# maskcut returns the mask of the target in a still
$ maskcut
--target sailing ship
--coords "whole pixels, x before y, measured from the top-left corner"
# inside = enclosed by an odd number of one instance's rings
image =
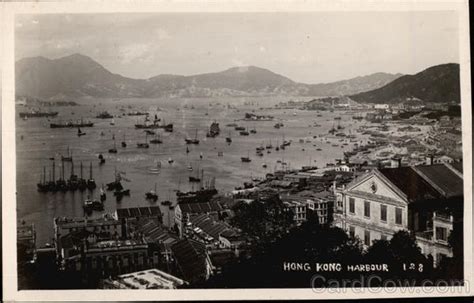
[[[199,169],[198,167],[196,174],[196,176],[191,176],[190,174],[189,178],[189,182],[194,183],[196,183],[201,182],[203,175],[203,170],[201,170],[201,179],[199,176]]]
[[[195,135],[194,139],[186,138],[185,139],[186,144],[197,144],[195,145],[199,144],[200,141],[197,138],[197,128],[195,131]]]
[[[93,177],[92,166],[92,162],[90,162],[90,166],[89,179],[87,181],[87,188],[90,190],[92,190],[96,188],[96,183]]]
[[[158,199],[157,189],[157,185],[155,182],[155,185],[154,190],[151,190],[145,193],[145,195],[146,199],[151,201],[156,202]]]
[[[246,163],[251,162],[251,158],[249,156],[249,152],[247,156],[248,157],[241,157],[241,161]]]
[[[85,135],[86,135],[86,133],[81,131],[81,130],[82,129],[78,128],[77,136],[79,137]]]
[[[150,142],[150,143],[155,144],[161,144],[163,143],[161,138],[159,134],[155,135],[155,138],[151,139]]]
[[[67,156],[62,156],[61,154],[61,161],[72,162],[72,155],[70,151],[69,146],[67,148]]]
[[[115,138],[115,136],[113,136],[113,140],[114,144],[113,148],[109,149],[108,152],[111,153],[117,153],[116,143]]]
[[[146,134],[145,138],[145,142],[138,142],[137,145],[138,148],[149,148],[149,146],[147,138],[148,135]]]
[[[230,144],[231,142],[232,144],[232,140],[230,130],[229,133],[227,137],[226,138],[226,142]]]
[[[220,133],[219,123],[218,123],[214,121],[211,125],[210,128],[209,132],[205,136],[213,138],[219,135]]]

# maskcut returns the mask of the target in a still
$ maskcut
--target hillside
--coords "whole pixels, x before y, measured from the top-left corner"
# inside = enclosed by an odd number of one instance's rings
[[[408,97],[415,97],[424,101],[437,103],[444,102],[460,102],[460,85],[459,64],[450,63],[434,66],[427,69],[414,75],[405,75],[382,87],[377,89],[349,96],[350,98],[358,102],[369,103],[396,103],[404,100]]]
[[[220,72],[194,75],[190,76],[172,75],[160,75],[147,79],[133,79],[114,74],[89,57],[77,54],[52,60],[42,57],[26,58],[16,62],[16,94],[43,98],[92,96],[93,97],[205,97],[228,96],[267,96],[276,95],[299,96],[326,96],[354,94],[380,87],[398,78],[400,74],[392,74],[380,73],[331,83],[317,84],[309,84],[299,83],[269,70],[253,66],[234,67]]]

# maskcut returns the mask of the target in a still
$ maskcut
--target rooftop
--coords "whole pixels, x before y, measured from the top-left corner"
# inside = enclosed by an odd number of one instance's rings
[[[206,213],[218,211],[222,211],[223,209],[221,205],[218,202],[214,201],[209,201],[211,202],[199,203],[179,203],[180,210],[184,213]]]
[[[106,280],[105,282],[114,288],[125,289],[175,289],[180,286],[186,283],[185,281],[169,274],[164,272],[157,269],[150,269],[143,271],[120,275],[116,279],[112,280]]]
[[[118,219],[125,218],[144,217],[157,216],[161,216],[161,212],[159,206],[153,206],[151,207],[145,207],[125,208],[117,209],[116,211],[116,215]]]
[[[406,195],[409,201],[437,199],[441,197],[441,194],[436,190],[425,180],[411,167],[400,167],[396,168],[377,169],[379,172]]]
[[[198,280],[203,277],[207,276],[206,253],[205,245],[197,241],[189,239],[182,239],[170,247],[177,263],[185,280],[190,282]]]
[[[416,170],[420,176],[441,193],[445,197],[447,198],[463,196],[463,178],[447,166],[443,164],[437,164],[433,165],[426,165],[413,167],[415,171]]]

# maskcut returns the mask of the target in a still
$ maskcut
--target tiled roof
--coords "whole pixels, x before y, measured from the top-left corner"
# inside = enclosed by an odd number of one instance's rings
[[[183,239],[172,245],[171,248],[172,252],[177,263],[185,280],[190,282],[200,280],[207,275],[206,253],[206,249],[204,244],[198,242],[190,239]]]
[[[443,164],[434,164],[436,165],[417,166],[413,168],[430,184],[436,189],[444,196],[448,198],[454,197],[458,197],[463,195],[463,179],[457,174],[447,166]]]
[[[161,212],[158,206],[154,206],[150,207],[145,207],[125,208],[121,208],[116,210],[118,219],[125,218],[137,217],[141,217],[160,216]]]
[[[421,200],[439,199],[442,195],[436,190],[413,169],[410,167],[401,167],[397,168],[378,169],[378,171],[400,190],[405,194],[410,202]]]
[[[211,202],[199,203],[179,203],[180,208],[183,213],[207,213],[217,211],[222,211],[223,209],[221,205],[218,202],[214,201],[209,201]]]

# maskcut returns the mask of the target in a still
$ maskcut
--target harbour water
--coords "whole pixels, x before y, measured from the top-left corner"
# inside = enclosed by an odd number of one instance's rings
[[[160,201],[169,200],[176,204],[176,190],[186,191],[197,189],[199,185],[188,181],[190,175],[196,176],[198,170],[203,170],[205,181],[215,176],[216,186],[220,193],[225,193],[253,178],[263,178],[266,174],[283,168],[280,162],[287,162],[286,168],[299,168],[306,165],[324,166],[343,156],[343,152],[352,149],[354,142],[347,141],[347,145],[337,144],[337,140],[327,141],[322,135],[327,136],[330,129],[340,122],[346,132],[356,129],[365,122],[351,119],[351,114],[325,111],[318,116],[315,111],[304,111],[289,109],[267,109],[286,99],[270,98],[179,99],[140,99],[100,100],[94,99],[78,100],[78,106],[49,108],[60,113],[57,118],[34,118],[23,120],[17,117],[16,147],[17,159],[17,219],[34,223],[37,231],[37,245],[43,245],[53,240],[53,218],[60,216],[84,216],[83,202],[88,196],[99,199],[99,187],[114,180],[114,172],[119,171],[128,181],[122,182],[126,189],[130,189],[131,195],[117,203],[112,192],[107,192],[104,212],[112,212],[119,208],[154,205],[160,206],[163,213],[165,226],[172,221],[168,206],[161,205]],[[89,179],[89,166],[92,162],[93,177],[98,185],[95,191],[38,193],[36,184],[42,179],[44,167],[48,180],[52,165],[51,157],[55,157],[57,179],[61,170],[61,155],[66,156],[68,148],[72,154],[75,174],[80,176],[80,162],[83,162],[83,177]],[[120,116],[124,113],[138,111],[149,111],[151,120],[156,115],[167,123],[174,123],[174,130],[171,134],[160,129],[154,130],[162,136],[163,144],[150,144],[149,149],[137,148],[137,143],[152,139],[150,134],[147,139],[144,130],[136,129],[133,124],[144,121],[144,116]],[[76,120],[81,119],[94,121],[94,127],[80,129],[87,135],[77,136],[77,128],[50,129],[49,122]],[[281,144],[284,140],[292,140],[291,145],[282,150],[271,149],[271,154],[264,150],[262,157],[256,155],[255,150],[260,146]],[[274,121],[242,121],[246,112],[274,116]],[[225,125],[235,123],[250,130],[255,128],[257,132],[248,136],[240,136],[238,131]],[[220,135],[214,138],[207,138],[206,133],[214,120],[220,124]],[[145,192],[153,189],[157,183],[158,202],[150,202],[145,199]],[[110,123],[113,119],[97,119],[95,115],[105,110],[114,115],[114,126]],[[185,145],[185,137],[194,138],[196,130],[200,145]],[[71,162],[64,162],[65,178],[70,176]],[[115,137],[118,153],[111,154],[107,151],[114,146],[113,136]],[[240,158],[248,155],[253,160],[249,163],[243,163]],[[106,161],[104,165],[99,165],[98,156],[102,153]],[[278,122],[285,124],[279,130],[273,126]],[[233,143],[228,144],[225,139],[230,134]],[[120,147],[123,140],[128,144],[126,148]],[[157,162],[161,162],[161,169],[157,172]],[[367,140],[359,135],[358,142]],[[169,158],[175,161],[171,164],[167,162]],[[337,122],[334,117],[342,117]],[[320,126],[313,128],[314,122]],[[229,108],[228,103],[235,107]]]

